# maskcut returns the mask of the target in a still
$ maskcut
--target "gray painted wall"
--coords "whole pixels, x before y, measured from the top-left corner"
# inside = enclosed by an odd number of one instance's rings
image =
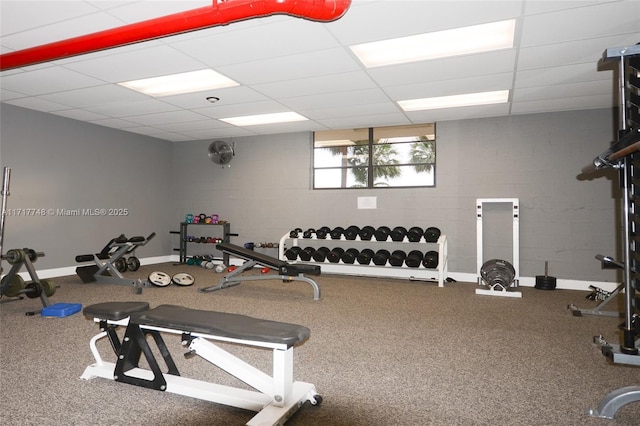
[[[29,247],[46,254],[36,265],[38,269],[61,268],[75,266],[75,255],[97,252],[112,238],[122,233],[128,236],[157,234],[157,238],[135,253],[141,257],[165,256],[170,254],[171,246],[168,229],[171,225],[170,210],[171,163],[172,143],[34,111],[3,104],[1,118],[1,164],[11,168],[11,185],[8,200],[3,249]],[[64,216],[58,209],[129,209],[125,216]],[[14,209],[44,209],[48,214],[28,215]]]
[[[582,168],[607,147],[613,136],[614,123],[611,110],[584,111],[482,119],[438,123],[436,187],[417,189],[332,190],[311,191],[311,137],[308,133],[277,135],[234,139],[236,155],[229,168],[214,165],[207,157],[208,141],[174,144],[173,190],[176,202],[175,216],[178,221],[187,213],[215,213],[232,222],[232,231],[240,234],[232,241],[239,244],[249,241],[277,241],[291,229],[327,226],[369,225],[438,226],[449,238],[449,271],[476,274],[476,219],[475,204],[477,198],[519,198],[521,211],[520,226],[520,276],[544,275],[544,262],[549,260],[549,272],[560,279],[606,281],[618,279],[611,270],[602,271],[594,256],[599,253],[617,254],[618,203],[615,199],[615,173],[610,172],[597,179],[579,180],[577,176]],[[495,224],[485,218],[484,227],[487,238],[496,237],[496,250],[505,249],[511,254],[511,214],[507,204],[507,221],[499,219]],[[378,209],[373,210],[357,210],[357,197],[376,196]],[[490,248],[485,246],[485,254],[491,255]]]
[[[294,227],[366,225],[438,226],[449,238],[449,271],[476,275],[476,198],[520,198],[520,275],[527,278],[544,273],[544,260],[549,260],[550,273],[560,279],[592,281],[616,281],[616,272],[601,270],[594,254],[619,254],[619,215],[616,176],[612,170],[595,179],[578,179],[579,170],[607,147],[614,135],[615,122],[611,110],[594,110],[445,122],[437,124],[436,188],[311,191],[311,136],[308,132],[233,139],[237,153],[229,168],[210,163],[206,152],[210,141],[198,141],[171,143],[2,104],[1,163],[13,169],[9,208],[129,208],[128,217],[8,217],[4,248],[28,246],[48,253],[38,268],[72,267],[75,254],[95,251],[117,233],[145,235],[155,230],[159,237],[139,252],[140,257],[170,256],[178,242],[168,231],[176,229],[186,213],[214,213],[231,222],[234,243],[276,241]],[[510,217],[497,207],[488,211],[484,229],[491,246],[486,251],[510,248]],[[363,196],[377,196],[377,210],[357,210],[357,198]]]

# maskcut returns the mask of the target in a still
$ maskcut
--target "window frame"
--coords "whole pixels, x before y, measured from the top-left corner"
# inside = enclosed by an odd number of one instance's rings
[[[436,132],[436,123],[426,123],[426,124],[380,127],[371,127],[367,128],[367,164],[353,166],[334,166],[316,167],[316,150],[328,148],[330,146],[316,146],[316,132],[313,132],[311,141],[312,149],[311,163],[312,165],[312,175],[311,182],[312,190],[342,190],[365,189],[395,189],[418,188],[436,188],[437,141]],[[374,170],[377,167],[390,167],[387,165],[378,165],[374,164],[374,155],[372,155],[376,146],[386,145],[387,143],[376,143],[384,138],[380,138],[376,141],[374,137],[376,130],[384,130],[388,132],[389,129],[398,128],[419,127],[421,126],[433,126],[433,140],[427,140],[423,142],[431,142],[433,146],[432,152],[433,158],[433,162],[416,163],[404,163],[394,164],[395,167],[414,167],[421,164],[430,165],[433,178],[432,184],[424,185],[400,185],[376,186]],[[346,171],[358,168],[365,168],[367,176],[366,179],[366,185],[358,186],[350,186],[320,187],[316,186],[316,172],[326,170],[341,170]],[[411,144],[424,141],[408,141],[406,142],[392,142],[388,143],[390,145]],[[359,145],[348,145],[333,145],[337,147],[347,148]],[[390,136],[383,139],[390,139]]]

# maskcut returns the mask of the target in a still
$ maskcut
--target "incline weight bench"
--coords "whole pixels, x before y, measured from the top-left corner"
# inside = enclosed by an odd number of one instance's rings
[[[85,283],[94,282],[123,285],[132,285],[139,294],[142,290],[142,283],[137,280],[125,279],[116,265],[120,262],[124,262],[123,256],[134,252],[136,248],[146,245],[155,236],[155,232],[146,237],[138,236],[128,238],[123,234],[115,238],[111,239],[99,253],[93,254],[78,255],[75,259],[78,263],[92,261],[96,264],[94,265],[81,266],[76,268],[76,273]]]
[[[280,425],[307,401],[318,406],[322,401],[313,384],[293,381],[293,350],[295,345],[302,344],[310,335],[310,329],[300,325],[257,319],[237,314],[198,310],[172,305],[161,305],[150,310],[147,302],[107,302],[88,306],[83,311],[84,315],[99,323],[100,332],[90,340],[90,347],[96,362],[86,368],[81,378],[88,380],[98,377],[161,391],[169,392],[258,412],[246,425]],[[181,377],[162,337],[163,332],[180,336],[182,345],[188,347],[186,359],[197,355],[251,386],[255,391]],[[273,372],[270,376],[211,342],[216,341],[269,349],[273,350]],[[107,336],[117,357],[117,363],[103,361],[95,343]],[[154,354],[159,352],[168,371],[163,373]],[[146,357],[150,370],[138,367],[142,354]],[[120,326],[127,327],[121,341],[118,336],[116,329]],[[152,352],[147,335],[152,336],[156,346]]]
[[[317,283],[312,279],[305,276],[305,274],[316,275],[320,275],[321,270],[319,265],[291,264],[273,257],[229,243],[221,243],[216,245],[216,248],[226,253],[246,260],[241,266],[224,276],[219,285],[199,289],[200,292],[209,292],[237,285],[242,281],[281,279],[284,281],[303,281],[308,283],[312,286],[314,293],[314,300],[320,300],[321,296],[321,292]],[[241,277],[237,275],[251,269],[256,265],[260,265],[269,267],[278,271],[278,275],[249,276]]]

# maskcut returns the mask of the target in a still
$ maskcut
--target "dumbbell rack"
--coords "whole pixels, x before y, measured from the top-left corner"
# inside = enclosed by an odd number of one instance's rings
[[[338,239],[327,238],[319,239],[314,235],[310,238],[292,238],[288,232],[280,239],[279,250],[279,259],[288,261],[284,254],[287,249],[302,244],[312,246],[341,247],[345,248],[354,247],[361,250],[367,248],[374,250],[382,248],[392,250],[410,247],[417,250],[421,246],[423,252],[427,251],[423,247],[436,245],[439,256],[437,269],[430,269],[422,267],[414,268],[404,266],[346,264],[341,261],[337,263],[325,262],[302,261],[298,260],[293,262],[307,263],[321,265],[322,273],[332,273],[344,275],[401,278],[419,281],[437,281],[439,287],[443,287],[448,274],[448,243],[446,235],[442,234],[436,243],[431,243],[423,241],[417,242],[409,242],[406,237],[401,241],[392,241],[390,237],[385,241],[369,240],[361,240],[359,236],[352,240],[348,240],[343,236]]]
[[[179,234],[179,249],[173,249],[179,251],[179,262],[182,264],[187,263],[188,257],[188,244],[187,237],[188,233],[187,231],[189,226],[202,226],[211,229],[218,227],[222,227],[222,242],[226,243],[230,243],[230,237],[238,234],[231,234],[229,222],[211,224],[201,223],[192,223],[180,222],[180,232],[172,231],[169,232],[173,234]],[[225,265],[229,265],[229,255],[224,253],[222,255],[222,260]],[[215,243],[210,245],[215,249]],[[201,245],[207,245],[206,243]]]

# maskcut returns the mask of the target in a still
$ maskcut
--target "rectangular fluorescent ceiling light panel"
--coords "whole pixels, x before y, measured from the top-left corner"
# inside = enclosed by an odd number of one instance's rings
[[[507,102],[509,97],[509,90],[494,91],[439,97],[427,98],[397,101],[403,110],[407,112],[414,111],[438,109],[469,106],[473,106],[503,103]]]
[[[361,44],[350,47],[359,60],[368,68],[463,55],[512,48],[515,30],[515,19],[492,23],[477,25],[386,40]]]
[[[118,83],[121,85],[146,94],[151,96],[158,97],[189,93],[235,86],[240,84],[210,69],[201,70],[151,78]]]
[[[224,118],[220,119],[222,121],[240,127],[258,125],[302,121],[309,120],[305,117],[295,112],[284,112],[280,113],[276,113],[256,115]]]

